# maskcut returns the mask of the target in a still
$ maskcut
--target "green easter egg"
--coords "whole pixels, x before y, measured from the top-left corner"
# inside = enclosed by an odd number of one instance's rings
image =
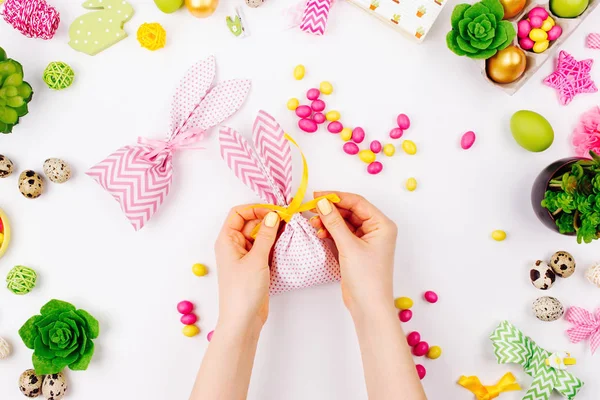
[[[162,12],[167,13],[172,13],[176,11],[183,6],[184,2],[184,0],[154,0],[154,1],[156,5]]]
[[[512,117],[510,123],[510,127],[514,138],[519,145],[529,151],[534,152],[541,152],[546,150],[552,145],[554,138],[554,132],[552,127],[548,121],[541,115],[532,111],[522,110],[515,113]]]

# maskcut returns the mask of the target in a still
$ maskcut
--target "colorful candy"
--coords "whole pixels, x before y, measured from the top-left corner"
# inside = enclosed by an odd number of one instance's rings
[[[192,312],[194,308],[194,304],[189,301],[185,300],[178,303],[177,308],[178,312],[182,314],[188,314]]]
[[[530,50],[534,48],[535,42],[528,37],[524,37],[526,38],[519,39],[519,44],[523,50]]]
[[[368,164],[373,163],[376,159],[376,155],[370,150],[364,149],[366,150],[363,150],[359,151],[358,155],[361,160],[362,161]]]
[[[358,154],[359,150],[359,148],[357,144],[353,142],[347,142],[343,145],[343,149],[345,153],[350,155],[354,155]]]
[[[473,131],[469,131],[465,133],[464,133],[462,137],[461,138],[461,147],[466,150],[470,148],[471,148],[475,141],[476,137],[475,133]]]
[[[529,20],[524,19],[524,20],[519,21],[517,25],[518,31],[518,36],[519,38],[523,38],[528,37],[529,34],[532,29],[531,25],[529,21]]]
[[[556,25],[554,25],[548,32],[548,40],[554,41],[555,40],[559,38],[562,34],[562,29],[560,26]]]
[[[417,364],[416,366],[416,370],[420,379],[421,380],[425,378],[427,372],[424,366],[420,364]]]
[[[413,315],[412,311],[410,310],[401,310],[398,315],[401,322],[407,322],[411,320]]]
[[[390,132],[389,134],[390,138],[394,139],[398,139],[402,137],[404,132],[403,131],[401,128],[393,128]]]
[[[324,81],[320,83],[320,92],[325,95],[330,95],[333,91],[333,87],[331,83],[327,81]]]
[[[333,121],[338,121],[341,117],[340,113],[337,111],[330,111],[325,114],[327,120],[330,121],[335,122]]]
[[[305,74],[305,69],[304,65],[300,65],[302,64],[298,65],[294,68],[293,75],[296,80],[301,80],[304,78]]]
[[[299,104],[300,104],[298,99],[296,98],[290,98],[292,99],[288,100],[287,105],[288,110],[293,111],[294,111],[298,108]]]
[[[407,335],[407,342],[410,347],[413,347],[417,345],[421,340],[421,336],[419,332],[415,331],[413,331]]]
[[[409,155],[414,155],[417,153],[417,149],[416,145],[413,141],[409,140],[404,140],[402,144],[402,149]]]
[[[317,123],[314,120],[303,118],[298,123],[299,128],[305,132],[309,133],[313,133],[317,131],[318,127]]]
[[[312,100],[316,100],[319,98],[320,94],[320,93],[319,89],[314,88],[307,90],[307,98],[312,101]]]
[[[381,142],[377,140],[373,140],[370,144],[370,150],[377,154],[381,152],[382,150],[382,146]]]
[[[343,129],[343,124],[338,121],[334,121],[334,122],[329,123],[327,128],[330,133],[334,133],[335,134],[340,133]]]
[[[405,114],[400,114],[399,116],[398,114],[397,121],[398,127],[403,130],[409,129],[410,127],[410,121],[409,117]]]
[[[529,38],[535,42],[546,41],[548,37],[548,36],[547,32],[539,28],[535,28],[531,30],[529,34]]]
[[[382,163],[378,161],[374,161],[368,165],[367,170],[368,173],[373,175],[378,174],[383,170],[383,165]]]
[[[196,315],[194,313],[190,313],[182,316],[180,320],[184,325],[192,325],[196,323],[198,319]]]
[[[193,337],[199,334],[200,333],[200,329],[195,325],[185,325],[182,330],[183,334],[188,337]]]
[[[431,291],[426,291],[423,296],[426,301],[433,304],[437,302],[439,298],[438,299],[438,295],[435,292]]]
[[[422,341],[413,347],[412,352],[415,356],[421,357],[426,355],[427,354],[429,350],[429,346],[427,342]]]
[[[346,128],[343,128],[340,134],[341,139],[347,142],[348,141],[352,138],[352,129],[350,128],[344,127]]]
[[[542,20],[546,20],[549,16],[547,10],[542,7],[535,7],[529,11],[528,16],[529,18],[536,17],[536,16],[542,19]]]
[[[549,45],[549,41],[547,40],[543,40],[545,41],[541,41],[535,42],[535,43],[532,49],[535,53],[541,53],[548,49]]]
[[[365,132],[362,127],[358,127],[353,130],[352,139],[355,143],[360,143],[364,140],[365,136]]]
[[[496,230],[492,232],[492,238],[496,241],[501,241],[505,240],[507,235],[505,231],[501,230]]]
[[[203,264],[197,263],[192,266],[192,270],[193,274],[199,277],[201,277],[207,275],[208,271],[207,267]]]
[[[311,105],[312,110],[316,112],[320,112],[324,110],[326,106],[325,102],[321,100],[317,99],[312,102]]]
[[[562,34],[562,30],[544,8],[540,7],[534,7],[528,14],[528,18],[518,22],[518,30],[519,44],[523,50],[531,50],[537,53],[541,53],[548,49],[550,42],[559,38]]]
[[[383,147],[383,152],[386,156],[390,157],[394,155],[396,150],[395,151],[395,146],[392,144],[385,144]]]
[[[296,115],[301,118],[307,118],[311,116],[312,114],[312,108],[306,105],[300,105],[302,106],[298,106],[295,110]]]
[[[543,25],[544,19],[538,16],[534,16],[529,18],[530,24],[532,28],[539,28]]]
[[[442,355],[442,351],[441,347],[437,346],[431,346],[426,356],[430,359],[437,359]]]
[[[397,309],[403,310],[413,308],[411,307],[415,304],[411,298],[407,297],[400,297],[395,299],[394,304]]]
[[[313,121],[317,123],[317,124],[321,124],[325,122],[326,120],[324,113],[318,112],[313,115]]]
[[[214,332],[214,330],[210,331],[207,335],[207,341],[210,342],[211,342]]]
[[[408,178],[405,184],[406,189],[412,192],[412,191],[416,190],[417,186],[417,182],[415,178],[411,177],[412,178]]]

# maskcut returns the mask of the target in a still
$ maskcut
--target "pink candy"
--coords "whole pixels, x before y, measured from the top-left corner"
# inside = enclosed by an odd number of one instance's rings
[[[211,331],[207,334],[207,339],[210,343],[211,342],[214,332],[214,331],[215,330]]]
[[[343,129],[343,124],[338,121],[334,121],[329,124],[327,128],[330,133],[334,133],[335,134],[340,133]]]
[[[299,128],[305,132],[309,133],[313,133],[317,131],[318,127],[317,123],[314,121],[310,119],[302,118],[298,123]]]
[[[326,120],[326,118],[324,114],[320,112],[318,112],[313,115],[313,119],[317,124],[321,124],[325,122]]]
[[[368,173],[373,175],[378,174],[382,171],[383,167],[382,163],[377,161],[374,161],[368,165],[367,170]],[[405,322],[407,321],[402,321]]]
[[[558,39],[562,34],[562,29],[560,26],[556,25],[555,25],[547,32],[548,36],[548,40],[552,41]]]
[[[411,320],[413,315],[412,311],[410,310],[401,310],[398,315],[401,322],[407,322]]]
[[[178,312],[182,314],[189,314],[193,311],[194,307],[193,303],[189,301],[185,300],[178,303],[177,308]]]
[[[424,356],[428,353],[429,349],[429,346],[427,342],[422,341],[413,347],[412,353],[416,356],[420,357]]]
[[[180,320],[182,324],[187,325],[192,325],[196,323],[198,319],[196,315],[193,313],[190,313],[183,315]]]
[[[539,28],[543,25],[544,19],[543,19],[539,16],[534,16],[529,18],[529,21],[532,28]]]
[[[297,107],[295,111],[297,116],[301,118],[306,118],[311,116],[312,114],[312,108],[306,105],[302,105],[298,107]]]
[[[417,372],[420,379],[421,381],[426,375],[426,370],[424,366],[420,364],[417,364],[416,367]]]
[[[356,143],[360,143],[364,140],[365,136],[365,132],[362,127],[358,127],[354,129],[352,135],[352,141]]]
[[[436,303],[438,300],[438,295],[434,292],[432,291],[428,291],[424,293],[424,296],[423,296],[426,301],[430,303]]]
[[[466,150],[470,148],[474,144],[476,137],[475,133],[473,131],[469,131],[465,133],[464,133],[461,139],[461,147]]]
[[[376,154],[382,151],[382,146],[381,142],[377,140],[373,140],[370,144],[370,150],[374,152]]]
[[[528,37],[529,34],[532,29],[531,25],[529,21],[525,19],[518,22],[518,37],[520,38],[524,38]]]
[[[316,112],[320,112],[324,110],[326,106],[325,102],[317,99],[312,102],[311,105],[312,110]]]
[[[549,14],[548,14],[547,10],[541,7],[535,7],[529,11],[528,16],[531,20],[532,17],[537,17],[541,18],[543,22],[544,21],[548,18]]]
[[[519,39],[519,43],[520,47],[524,50],[531,50],[535,44],[535,42],[528,37],[523,38]]]
[[[351,155],[355,155],[359,152],[359,148],[357,144],[353,142],[346,142],[343,146],[343,151],[347,154]]]
[[[410,120],[408,116],[404,114],[400,114],[399,116],[398,114],[397,121],[398,127],[403,130],[405,130],[409,128],[410,126]]]
[[[403,130],[399,128],[393,128],[390,132],[389,134],[390,138],[394,139],[398,139],[402,137],[403,135]]]
[[[313,88],[307,91],[307,98],[310,100],[316,100],[319,98],[320,94],[320,93],[319,89]]]
[[[421,338],[421,336],[419,332],[413,331],[407,335],[407,342],[410,347],[414,347],[415,346],[420,342]]]

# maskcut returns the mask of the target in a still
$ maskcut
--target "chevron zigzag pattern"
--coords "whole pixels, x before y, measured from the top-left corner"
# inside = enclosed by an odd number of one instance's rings
[[[300,27],[300,29],[306,32],[317,35],[323,35],[325,32],[329,15],[331,4],[331,0],[309,0],[305,9]]]

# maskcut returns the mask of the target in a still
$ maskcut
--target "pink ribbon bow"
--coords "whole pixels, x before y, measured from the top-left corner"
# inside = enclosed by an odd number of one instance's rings
[[[301,0],[301,1],[286,9],[285,11],[285,15],[288,20],[290,27],[295,27],[299,26],[302,31],[316,35],[324,35],[327,25],[330,9],[334,2],[334,0]]]
[[[596,49],[600,49],[600,33],[590,33],[587,38],[587,47],[589,48]]]
[[[576,307],[570,307],[567,311],[565,317],[567,321],[568,321],[575,325],[567,331],[569,338],[572,343],[578,343],[589,338],[592,355],[597,349],[600,345],[600,308],[596,309],[594,314],[582,308]]]
[[[138,138],[138,145],[123,147],[87,171],[88,175],[98,182],[120,205],[122,210],[136,231],[142,228],[158,209],[168,194],[172,183],[173,166],[172,159],[174,152],[181,149],[199,148],[191,146],[204,138],[206,131],[224,121],[241,107],[250,89],[250,80],[229,80],[212,87],[216,72],[216,63],[213,56],[190,67],[173,96],[169,133],[165,140]]]

